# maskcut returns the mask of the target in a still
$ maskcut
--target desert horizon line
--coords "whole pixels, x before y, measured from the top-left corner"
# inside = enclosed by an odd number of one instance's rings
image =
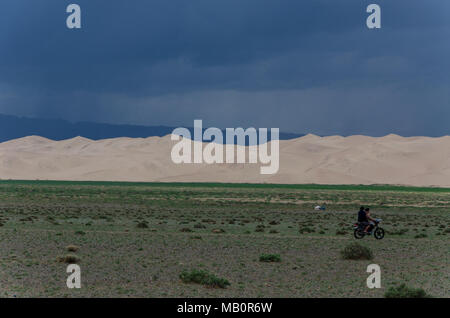
[[[360,137],[364,137],[368,138],[377,139],[389,137],[399,137],[404,139],[419,138],[425,138],[436,139],[450,137],[450,135],[434,136],[426,136],[422,135],[412,136],[403,136],[398,134],[392,133],[387,134],[382,136],[373,136],[361,134],[347,135],[319,135],[312,133],[308,133],[302,136],[290,139],[276,139],[281,142],[286,141],[290,141],[312,137],[323,138],[323,139],[327,138],[338,137],[343,138]],[[148,139],[153,138],[160,139],[164,139],[176,134],[169,133],[163,136],[154,136],[150,135],[146,137],[130,137],[126,136],[114,137],[98,139],[94,139],[90,138],[80,135],[68,138],[58,140],[39,135],[29,135],[21,137],[10,139],[5,141],[1,141],[0,144],[5,143],[16,140],[22,139],[26,139],[36,137],[48,140],[54,142],[62,142],[75,139],[84,139],[89,141],[96,142],[104,140],[123,139]],[[214,142],[214,140],[212,141],[203,140],[202,143],[207,143]],[[191,138],[186,138],[195,142],[199,142]],[[268,140],[269,143],[272,140]]]
[[[60,118],[31,117],[0,113],[0,142],[31,136],[38,136],[53,140],[65,140],[77,137],[82,137],[93,140],[108,139],[125,137],[132,138],[146,138],[155,136],[164,137],[171,134],[174,129],[178,127],[184,127],[193,132],[194,128],[191,121],[190,125],[150,124],[120,123],[114,123],[98,121],[86,121],[80,120],[76,121]],[[438,138],[450,135],[450,131],[440,135],[430,134],[408,134],[399,132],[394,130],[379,134],[361,131],[362,132],[348,133],[340,132],[320,133],[314,130],[309,129],[305,129],[301,132],[293,132],[293,130],[285,130],[281,127],[275,127],[278,125],[265,125],[265,127],[270,127],[280,128],[280,135],[278,140],[291,140],[308,135],[312,135],[322,137],[331,137],[336,136],[340,137],[363,136],[377,138],[395,135],[405,138],[416,137],[421,137]],[[230,125],[230,127],[240,127],[244,128],[260,126],[261,125],[242,124]],[[204,120],[207,126],[218,126],[211,123],[207,120]],[[226,128],[217,127],[224,132]]]

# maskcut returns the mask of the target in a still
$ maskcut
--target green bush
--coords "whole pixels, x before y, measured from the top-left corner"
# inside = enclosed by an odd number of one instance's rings
[[[185,283],[195,283],[204,285],[208,287],[219,288],[225,288],[230,284],[227,279],[219,278],[213,274],[203,270],[197,270],[195,269],[189,272],[184,270],[179,276],[181,280]]]
[[[262,262],[281,262],[281,259],[280,255],[276,254],[262,254],[259,259]]]
[[[70,252],[76,252],[79,248],[78,246],[74,245],[69,245],[65,248]]]
[[[385,292],[385,297],[388,298],[425,298],[430,297],[424,290],[419,288],[417,289],[408,287],[404,284],[394,287],[390,287],[386,293]]]
[[[145,221],[141,221],[143,222],[139,222],[137,225],[137,228],[141,228],[142,229],[147,228],[149,227],[147,222]]]
[[[70,264],[75,264],[79,262],[80,262],[80,258],[78,256],[70,254],[67,255],[63,257],[58,257],[58,262],[60,262]]]
[[[341,255],[343,259],[356,260],[370,260],[374,257],[370,249],[355,242],[348,245],[341,251]]]
[[[265,230],[265,226],[261,224],[257,225],[257,226],[255,230],[255,232],[264,232]]]
[[[300,227],[299,230],[300,234],[310,233],[314,233],[315,231],[316,230],[312,228],[305,226],[307,227]]]

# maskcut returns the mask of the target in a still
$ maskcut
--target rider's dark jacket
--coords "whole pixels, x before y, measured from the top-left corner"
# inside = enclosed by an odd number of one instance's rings
[[[367,216],[365,211],[364,210],[360,210],[358,213],[358,222],[368,222]]]

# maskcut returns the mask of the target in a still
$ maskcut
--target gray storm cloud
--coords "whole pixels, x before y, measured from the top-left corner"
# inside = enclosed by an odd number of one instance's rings
[[[358,134],[381,135],[391,133],[406,135],[449,135],[450,40],[450,3],[441,1],[378,1],[382,9],[382,29],[369,31],[365,25],[367,1],[352,0],[342,1],[255,1],[179,1],[75,1],[82,7],[83,27],[80,31],[65,28],[65,7],[72,2],[43,0],[31,3],[23,0],[5,0],[2,4],[3,17],[0,21],[0,113],[116,123],[192,126],[193,119],[202,118],[207,125],[222,127],[252,126],[263,127],[279,127],[281,131],[326,134]]]

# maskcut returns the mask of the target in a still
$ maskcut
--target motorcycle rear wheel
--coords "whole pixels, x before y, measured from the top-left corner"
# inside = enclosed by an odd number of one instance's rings
[[[359,229],[355,229],[354,232],[354,237],[357,239],[362,239],[364,237],[364,233],[360,230]]]

